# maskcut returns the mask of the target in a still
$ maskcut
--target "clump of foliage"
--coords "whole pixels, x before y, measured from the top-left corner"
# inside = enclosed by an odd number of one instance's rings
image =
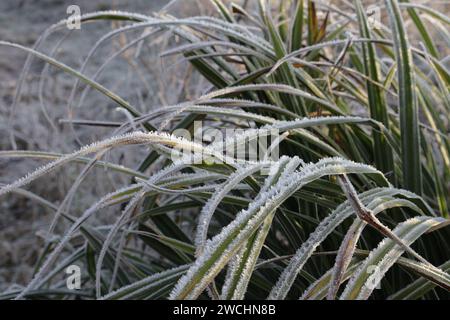
[[[137,45],[153,34],[164,32],[185,42],[165,52],[161,56],[181,55],[211,84],[204,95],[182,102],[143,113],[92,78],[36,50],[5,42],[0,45],[18,48],[66,72],[109,98],[128,112],[132,120],[122,124],[106,139],[65,155],[31,151],[0,151],[0,157],[48,159],[52,161],[21,179],[1,187],[0,195],[15,191],[55,210],[55,218],[32,280],[26,287],[4,293],[1,298],[74,297],[113,299],[193,299],[209,297],[213,299],[396,299],[447,298],[450,287],[448,212],[450,180],[449,139],[450,73],[445,64],[446,42],[436,43],[425,21],[430,21],[448,33],[449,18],[436,10],[406,1],[386,0],[380,7],[390,24],[374,25],[360,0],[355,0],[350,11],[306,0],[282,1],[276,5],[262,0],[250,2],[248,7],[212,0],[221,18],[203,16],[179,19],[162,13],[151,16],[121,12],[98,12],[81,16],[82,23],[104,20],[120,20],[128,23],[101,38],[85,62],[103,42],[131,30],[147,30],[146,34],[132,43]],[[130,184],[100,199],[83,212],[73,212],[70,205],[83,179],[96,167],[130,175]],[[22,188],[42,176],[74,161],[85,165],[65,199],[57,206]],[[277,160],[259,159],[254,161],[226,158],[221,152],[225,144],[238,144],[273,130],[283,132],[282,139],[275,141],[282,155]],[[193,122],[199,120],[217,128],[234,128],[242,130],[231,140],[199,144],[170,134],[178,129],[193,130]],[[152,149],[136,170],[102,160],[107,152],[128,145],[141,145]],[[81,291],[68,291],[60,277],[64,269],[71,264],[84,265]],[[170,155],[183,148],[190,148],[219,161],[193,162],[191,157],[179,157],[175,162]],[[89,218],[110,207],[116,208],[116,220],[100,226],[91,224]],[[413,25],[422,46],[413,46],[404,20]],[[59,219],[68,220],[71,226],[59,237],[53,233]],[[64,26],[65,20],[49,28],[44,37]]]

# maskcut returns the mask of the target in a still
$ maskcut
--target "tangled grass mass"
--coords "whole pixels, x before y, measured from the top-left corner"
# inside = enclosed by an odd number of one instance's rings
[[[1,276],[0,299],[347,299],[450,299],[450,236],[449,223],[450,187],[450,3],[397,0],[373,1],[258,0],[240,1],[210,0],[198,5],[205,11],[184,15],[170,10],[179,1],[171,1],[159,10],[148,14],[103,10],[64,19],[46,29],[33,46],[0,40],[0,54],[12,51],[27,55],[11,98],[2,115],[0,165],[15,174],[1,176],[0,193],[3,217],[38,212],[28,236],[39,245],[26,263],[32,265],[21,277]],[[83,42],[88,27],[107,26],[85,54],[72,50],[60,56],[60,49],[80,32]],[[23,126],[50,133],[50,142],[64,136],[64,143],[38,148],[27,140]],[[27,84],[38,68],[38,107],[25,112]],[[57,91],[49,85],[54,77],[67,84],[62,99],[52,103]],[[24,125],[19,122],[27,113],[39,112]],[[67,30],[74,19],[80,23],[79,29]],[[18,170],[25,163],[32,163],[33,168]],[[68,55],[79,62],[64,62]],[[19,199],[28,203],[17,209]]]

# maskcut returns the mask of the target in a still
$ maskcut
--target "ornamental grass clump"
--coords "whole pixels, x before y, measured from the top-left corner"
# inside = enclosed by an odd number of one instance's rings
[[[22,178],[0,187],[2,199],[14,193],[27,197],[55,213],[34,272],[28,285],[3,292],[1,299],[66,298],[121,299],[448,299],[450,290],[450,250],[449,246],[450,160],[449,152],[450,72],[447,66],[450,34],[450,18],[437,9],[407,1],[386,0],[378,5],[383,22],[358,0],[341,7],[313,0],[271,1],[246,1],[243,6],[228,1],[212,0],[218,14],[180,19],[163,12],[148,15],[114,11],[95,12],[80,16],[81,25],[105,20],[123,22],[95,43],[79,71],[40,51],[40,42],[65,26],[66,19],[50,27],[32,49],[0,40],[0,46],[27,51],[28,56],[15,98],[17,102],[32,60],[39,59],[72,76],[74,82],[67,108],[70,113],[82,85],[99,92],[127,114],[126,120],[119,123],[67,117],[62,123],[76,130],[81,124],[109,128],[106,138],[67,154],[12,149],[0,152],[1,158],[44,159],[47,163]],[[97,80],[98,75],[88,76],[83,70],[104,43],[131,31],[143,32],[121,49],[120,53],[143,44],[162,32],[172,46],[161,53],[161,59],[176,55],[190,66],[206,81],[202,93],[173,105],[137,108]],[[86,177],[99,169],[127,176],[128,183],[88,205],[86,210],[76,210],[71,204]],[[55,204],[25,189],[43,176],[76,163],[83,165],[65,198]],[[146,154],[135,169],[109,161],[107,155],[130,144],[143,149]],[[80,290],[67,290],[64,271],[71,265],[82,266]],[[113,210],[112,219],[100,224],[94,218],[107,209]],[[445,33],[441,38],[433,36],[433,25]],[[121,54],[114,51],[101,68]],[[55,228],[64,219],[68,228]],[[88,103],[81,93],[79,106]],[[12,146],[16,138],[11,132]]]

